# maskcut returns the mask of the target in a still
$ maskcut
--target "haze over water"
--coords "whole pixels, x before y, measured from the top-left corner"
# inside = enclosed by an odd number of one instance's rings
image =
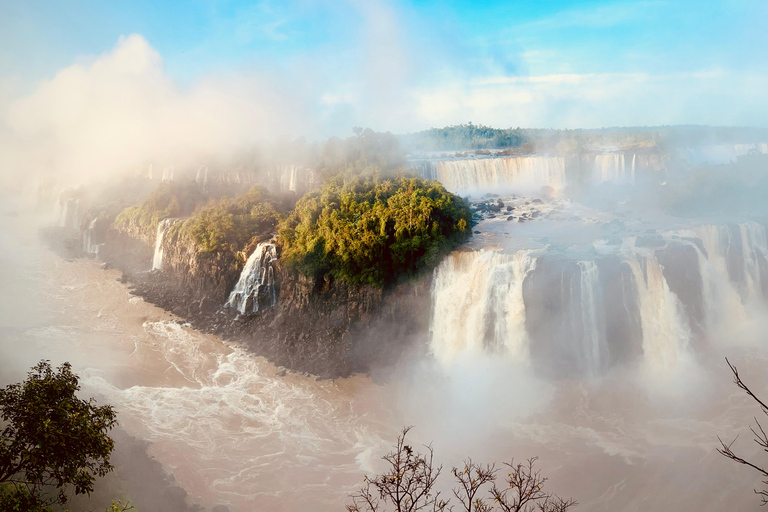
[[[148,451],[200,507],[228,506],[230,511],[342,511],[349,495],[377,470],[403,426],[411,424],[414,444],[432,443],[445,475],[465,458],[497,463],[537,456],[550,491],[577,499],[581,511],[721,511],[757,509],[760,478],[716,453],[719,435],[749,457],[759,457],[748,428],[759,409],[733,385],[727,356],[754,390],[768,390],[768,243],[763,172],[768,170],[768,56],[765,2],[485,2],[373,2],[261,2],[68,4],[31,2],[0,5],[0,386],[19,381],[40,359],[72,363],[86,393],[114,406],[125,432],[148,443]],[[348,137],[354,125],[401,134],[471,121],[482,125],[597,129],[578,133],[588,141],[613,132],[600,127],[684,125],[661,143],[639,127],[636,141],[572,146],[545,131],[531,148],[511,147],[505,154],[460,147],[410,151],[403,165],[469,200],[477,222],[470,241],[445,257],[430,274],[428,333],[393,368],[325,380],[279,367],[242,346],[196,329],[184,320],[133,295],[118,270],[101,268],[95,218],[85,225],[76,190],[107,190],[126,175],[143,184],[186,183],[208,193],[209,183],[267,184],[295,199],[320,184],[307,158],[330,136]],[[280,304],[271,266],[278,256],[273,240],[258,240],[226,306],[244,315]],[[51,224],[75,232],[89,258],[64,259],[39,240],[38,230]],[[164,269],[164,236],[179,219],[161,219],[146,272]],[[756,128],[689,128],[700,124]],[[678,216],[663,201],[686,207]]]

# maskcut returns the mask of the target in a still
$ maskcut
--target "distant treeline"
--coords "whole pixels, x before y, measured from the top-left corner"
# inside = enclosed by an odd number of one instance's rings
[[[470,123],[430,129],[397,136],[401,144],[409,151],[434,151],[511,150],[518,153],[571,151],[594,146],[608,145],[642,147],[667,146],[683,146],[704,144],[768,142],[768,128],[692,126],[616,127],[596,129],[543,129],[517,128],[500,129]]]
[[[518,128],[500,129],[493,128],[482,125],[477,125],[471,123],[449,126],[442,128],[433,128],[419,132],[399,136],[402,144],[409,149],[419,151],[438,151],[492,149],[514,148],[519,147],[529,140],[522,129]]]

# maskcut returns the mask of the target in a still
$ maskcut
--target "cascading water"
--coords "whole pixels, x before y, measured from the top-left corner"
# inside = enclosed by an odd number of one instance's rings
[[[260,243],[253,254],[249,257],[233,290],[230,294],[224,307],[236,310],[241,314],[254,313],[267,308],[274,307],[277,303],[277,290],[275,284],[273,263],[277,258],[275,245],[271,243]]]
[[[594,261],[579,261],[579,298],[573,302],[579,306],[572,309],[580,311],[580,321],[582,333],[582,343],[581,350],[585,368],[588,374],[597,375],[607,364],[607,349],[603,333],[598,320],[598,315],[600,292],[599,269]]]
[[[738,312],[742,318],[745,314],[742,307],[762,303],[766,298],[765,288],[768,283],[768,244],[765,227],[752,221],[734,225],[713,225],[696,227],[694,231],[701,240],[719,284],[718,289],[719,294],[728,297],[728,304],[741,304],[737,307],[730,306],[730,310]]]
[[[442,262],[435,272],[432,294],[433,305],[431,350],[438,360],[449,363],[465,350],[486,351],[507,355],[516,360],[526,360],[528,356],[528,338],[525,328],[525,311],[522,286],[526,275],[535,268],[536,260],[528,251],[520,251],[510,255],[484,249],[484,251],[456,252]]]
[[[632,269],[637,286],[643,338],[643,352],[645,363],[655,368],[666,368],[676,365],[686,356],[690,346],[691,330],[679,298],[671,291],[660,266],[652,250],[632,247],[626,260]]]
[[[88,228],[85,229],[83,235],[83,250],[88,254],[98,255],[101,245],[94,242],[95,229],[97,224],[98,218],[93,218],[89,224]]]
[[[70,198],[65,201],[60,217],[59,222],[59,226],[71,229],[78,229],[80,222],[79,203],[80,203],[79,199],[74,198]]]
[[[162,270],[164,264],[163,259],[164,252],[163,245],[164,236],[168,228],[176,222],[176,219],[164,219],[159,222],[157,232],[153,259],[152,270]]]
[[[546,185],[560,191],[566,186],[565,161],[562,157],[536,156],[521,156],[519,157],[503,157],[449,160],[423,161],[413,164],[423,178],[439,180],[449,190],[456,192],[487,188],[511,187],[534,190]]]
[[[629,167],[626,164],[626,156],[622,153],[606,154],[596,155],[593,166],[593,182],[598,184],[605,182],[635,184],[635,176],[636,154],[632,154],[631,163]]]

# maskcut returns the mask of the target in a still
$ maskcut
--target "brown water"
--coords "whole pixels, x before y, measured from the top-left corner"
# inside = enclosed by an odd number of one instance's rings
[[[756,389],[766,389],[766,353],[759,343],[738,346],[721,341],[691,367],[679,368],[665,375],[650,374],[638,367],[616,371],[598,382],[542,382],[524,365],[478,357],[443,367],[433,361],[414,361],[383,385],[363,376],[326,382],[290,373],[278,377],[279,368],[228,343],[180,324],[177,318],[130,295],[115,271],[103,271],[94,260],[64,261],[39,246],[33,231],[22,227],[18,216],[3,215],[4,230],[0,268],[0,383],[22,379],[25,370],[44,357],[55,364],[70,360],[82,377],[85,389],[117,407],[121,424],[130,434],[151,441],[150,451],[197,502],[207,506],[226,503],[232,511],[343,511],[346,495],[361,483],[364,472],[376,470],[378,457],[387,451],[401,425],[414,424],[414,440],[432,442],[439,461],[449,466],[469,455],[480,461],[500,461],[537,455],[553,491],[578,499],[580,510],[617,511],[693,510],[698,511],[756,510],[759,502],[752,492],[760,479],[716,454],[717,434],[727,437],[742,434],[736,446],[753,453],[746,427],[758,410],[733,387],[721,355],[729,354]]]

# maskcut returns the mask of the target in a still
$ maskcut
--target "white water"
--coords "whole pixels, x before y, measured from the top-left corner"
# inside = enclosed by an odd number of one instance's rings
[[[163,244],[164,236],[169,226],[173,225],[176,221],[176,219],[163,219],[158,224],[153,259],[152,270],[162,270],[164,264],[163,260],[164,252]]]
[[[582,350],[583,350],[587,373],[592,376],[599,375],[602,369],[607,368],[607,349],[602,331],[598,324],[598,316],[600,289],[599,271],[595,261],[578,261],[580,271],[579,276],[580,281],[579,285],[580,295],[578,302],[573,301],[580,306],[583,343]]]
[[[429,161],[423,162],[417,167],[424,178],[438,180],[450,191],[459,192],[493,188],[536,190],[543,186],[549,186],[559,192],[566,186],[565,163],[563,157],[535,156],[513,157],[479,158]]]
[[[259,312],[259,310],[274,307],[277,302],[277,292],[275,287],[273,261],[277,258],[275,245],[271,243],[261,243],[256,248],[253,253],[248,259],[235,286],[224,306],[235,310],[242,314]],[[259,298],[266,299],[260,302]]]
[[[83,394],[117,406],[121,428],[150,443],[150,452],[189,494],[209,510],[216,504],[227,504],[231,511],[326,512],[344,510],[346,495],[362,483],[363,474],[379,471],[378,458],[389,449],[400,426],[415,424],[412,440],[417,446],[433,441],[437,460],[445,465],[444,476],[467,455],[485,463],[538,456],[542,474],[550,477],[546,489],[578,499],[580,509],[601,512],[620,510],[672,510],[706,512],[758,509],[752,488],[761,484],[752,474],[725,461],[714,450],[718,433],[726,439],[741,433],[739,448],[750,447],[747,425],[756,410],[730,387],[730,378],[720,356],[701,362],[714,383],[672,408],[657,407],[628,383],[625,373],[607,377],[602,386],[587,385],[575,380],[552,384],[551,402],[541,399],[542,385],[507,363],[477,366],[467,357],[451,371],[418,361],[384,385],[363,376],[324,382],[289,372],[283,377],[277,367],[226,342],[176,323],[176,318],[130,295],[115,271],[102,271],[96,262],[86,260],[64,261],[39,247],[34,231],[17,226],[18,218],[0,215],[3,225],[0,301],[0,385],[21,380],[26,369],[44,357],[56,364],[69,360],[83,380]],[[766,354],[756,349],[743,356],[729,354],[752,384],[765,388]],[[706,395],[706,406],[695,399]]]
[[[596,155],[594,160],[592,181],[597,184],[605,182],[622,183],[635,184],[635,176],[636,154],[631,155],[630,165],[627,165],[627,155],[622,153]]]
[[[678,297],[670,290],[659,264],[654,255],[652,250],[633,248],[626,260],[632,269],[638,289],[638,295],[643,337],[643,346],[644,362],[653,369],[663,371],[674,367],[685,360],[689,354],[691,335],[690,326]]]
[[[525,310],[522,287],[525,276],[535,268],[536,260],[530,253],[523,251],[510,255],[488,250],[487,251],[455,252],[443,261],[435,271],[432,293],[433,307],[431,351],[440,362],[450,363],[466,350],[480,352],[487,350],[518,361],[526,361],[528,356],[528,338],[525,328]]]
[[[73,198],[69,198],[65,202],[61,211],[59,222],[59,226],[74,230],[79,229],[80,219],[80,203],[79,199]]]
[[[83,249],[87,254],[91,254],[98,255],[101,245],[93,242],[94,231],[97,223],[98,218],[94,218],[89,224],[88,228],[84,230],[83,237]]]

